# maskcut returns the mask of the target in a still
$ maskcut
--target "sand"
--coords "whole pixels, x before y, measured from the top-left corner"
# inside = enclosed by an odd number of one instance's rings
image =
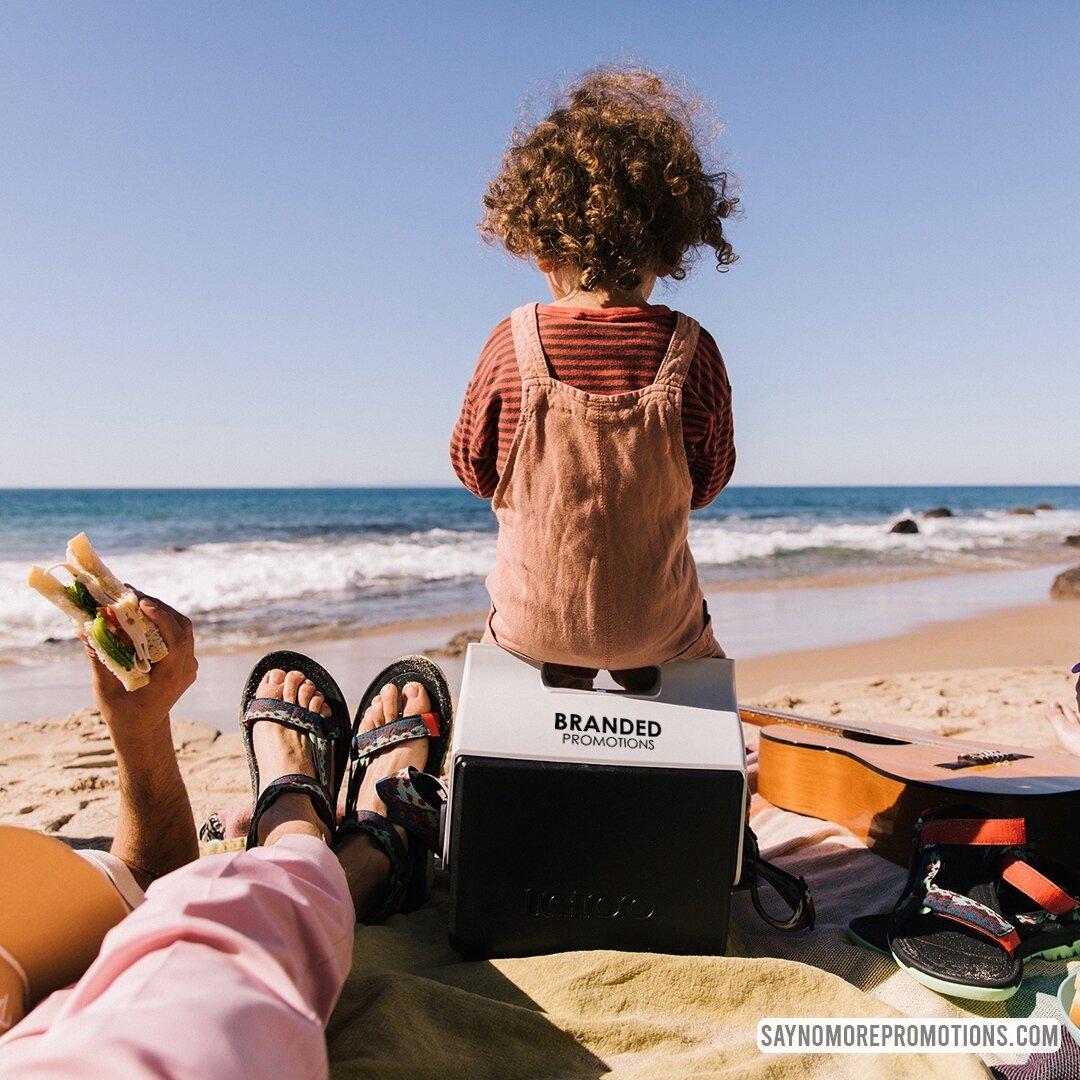
[[[933,624],[903,636],[841,647],[737,660],[736,675],[741,702],[819,717],[902,725],[973,741],[1045,748],[1058,746],[1045,709],[1048,700],[1074,701],[1072,666],[1080,657],[1080,603],[1048,602],[990,613],[973,619]],[[54,664],[36,672],[12,695],[38,701],[37,719],[0,724],[0,823],[23,825],[65,837],[75,843],[107,846],[116,813],[116,765],[105,727],[97,713],[86,707],[50,718],[49,689],[60,684]],[[201,661],[199,682],[178,705],[174,725],[175,743],[199,822],[212,810],[242,802],[249,794],[247,772],[235,718],[235,701],[255,653],[215,654]],[[403,652],[433,651],[469,625],[437,623],[346,641],[310,643],[310,653],[336,673],[349,700],[356,701],[377,669]],[[88,683],[81,659],[64,676],[80,704],[89,704]],[[453,690],[460,684],[462,659],[442,656]],[[0,692],[9,685],[9,673],[0,673]]]

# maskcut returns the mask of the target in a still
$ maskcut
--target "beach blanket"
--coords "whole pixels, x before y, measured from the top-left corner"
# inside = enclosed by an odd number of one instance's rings
[[[841,827],[777,810],[754,796],[751,814],[765,857],[807,877],[816,892],[818,928],[794,934],[777,933],[758,918],[745,891],[733,896],[729,957],[695,957],[607,952],[587,952],[464,963],[447,942],[448,898],[445,880],[437,880],[432,901],[418,913],[390,918],[383,926],[358,928],[353,969],[328,1031],[332,1077],[435,1077],[500,1078],[613,1077],[628,1080],[729,1076],[753,1078],[852,1077],[987,1078],[986,1065],[975,1055],[940,1054],[767,1055],[756,1048],[756,1026],[763,1017],[854,1017],[1053,1016],[1053,993],[1067,965],[1035,961],[1022,991],[1009,1003],[959,1005],[913,983],[890,959],[851,945],[844,931],[850,918],[886,907],[899,894],[905,871],[873,855]]]
[[[765,1055],[755,1047],[757,1020],[771,1016],[900,1017],[900,1013],[830,973],[791,960],[747,957],[690,957],[609,952],[583,952],[463,964],[446,942],[446,890],[439,888],[433,903],[417,914],[392,918],[386,925],[358,929],[354,967],[328,1030],[332,1077],[542,1078],[614,1077],[635,1080],[700,1077],[793,1078],[812,1077],[985,1078],[988,1074],[976,1057],[940,1055]]]

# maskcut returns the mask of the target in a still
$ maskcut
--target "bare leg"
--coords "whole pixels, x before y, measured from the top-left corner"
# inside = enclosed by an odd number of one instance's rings
[[[348,831],[337,846],[336,851],[345,873],[359,918],[370,911],[381,901],[387,890],[390,865],[388,857],[368,835]],[[378,781],[411,765],[422,769],[426,763],[428,739],[417,739],[395,745],[375,755],[364,774],[357,798],[357,809],[373,811],[384,816],[387,809],[375,790]],[[431,707],[428,694],[421,684],[413,682],[402,688],[403,706],[399,711],[398,690],[391,684],[384,686],[379,696],[365,712],[359,730],[367,731],[396,719],[400,712],[408,717],[429,711]],[[404,830],[395,826],[397,832],[407,846],[409,840]]]

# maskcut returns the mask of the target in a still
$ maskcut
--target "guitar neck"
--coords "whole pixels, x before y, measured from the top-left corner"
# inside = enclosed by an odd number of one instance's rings
[[[738,705],[739,717],[742,722],[759,727],[778,725],[869,744],[884,745],[908,745],[913,743],[930,747],[986,749],[979,745],[897,725],[878,725],[867,723],[858,724],[830,721],[799,714],[763,708],[751,705]]]

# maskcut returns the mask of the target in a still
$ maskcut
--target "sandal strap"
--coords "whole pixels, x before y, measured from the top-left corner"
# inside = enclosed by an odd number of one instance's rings
[[[814,902],[809,886],[804,878],[795,876],[775,865],[761,858],[756,835],[748,823],[744,827],[743,853],[741,883],[749,887],[752,903],[759,916],[773,928],[783,931],[794,931],[802,928],[813,929],[816,917]],[[777,918],[766,911],[759,896],[759,879],[767,881],[791,909],[791,914],[785,919]]]
[[[1028,862],[1015,854],[1009,853],[1003,861],[1002,876],[1004,880],[1036,902],[1047,911],[1054,915],[1063,915],[1080,907],[1080,900],[1072,896]]]
[[[959,893],[930,884],[922,900],[922,905],[935,913],[972,929],[990,938],[1003,948],[1011,958],[1020,944],[1019,935],[1013,925],[987,906]]]
[[[254,698],[249,703],[245,711],[243,722],[245,726],[250,727],[257,721],[266,720],[309,733],[322,739],[331,740],[342,738],[345,734],[340,725],[328,722],[333,719],[296,704],[276,699]]]
[[[920,823],[917,834],[918,845],[969,845],[1014,846],[1026,843],[1026,827],[1024,818],[1002,819],[957,818],[928,819]]]
[[[247,705],[241,722],[249,732],[256,722],[266,721],[303,732],[314,739],[312,750],[317,778],[330,790],[335,780],[330,774],[335,756],[334,743],[347,737],[349,733],[340,720],[332,716],[327,717],[296,704],[270,698],[254,698]]]
[[[362,921],[366,924],[377,924],[384,921],[400,909],[411,874],[411,864],[407,849],[391,822],[385,817],[373,811],[363,810],[353,810],[346,815],[339,828],[339,835],[349,832],[360,832],[368,835],[387,856],[390,862],[390,879],[388,892],[381,905],[366,915]]]
[[[382,778],[376,785],[376,791],[379,797],[386,805],[389,818],[434,851],[438,850],[442,812],[447,800],[446,788],[438,778],[410,766],[390,776]]]
[[[198,839],[202,842],[222,841],[226,839],[225,828],[223,821],[219,812],[215,811],[211,813],[201,825],[198,834]]]
[[[247,849],[259,846],[258,828],[261,817],[272,804],[282,795],[292,793],[305,794],[310,798],[314,809],[322,822],[327,826],[332,841],[335,831],[335,813],[324,786],[317,778],[304,774],[286,774],[270,783],[260,795],[253,810],[247,838]]]
[[[366,759],[386,748],[407,741],[422,738],[437,738],[440,733],[440,715],[436,712],[427,712],[415,716],[403,717],[365,732],[359,733],[352,739],[352,755],[354,759]]]

